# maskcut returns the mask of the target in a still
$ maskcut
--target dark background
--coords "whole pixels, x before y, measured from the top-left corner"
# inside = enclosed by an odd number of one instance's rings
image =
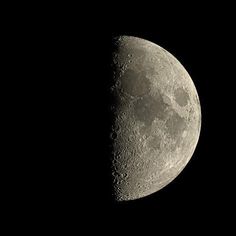
[[[20,187],[17,193],[29,207],[28,216],[37,215],[42,225],[70,228],[85,228],[86,232],[94,230],[111,234],[115,231],[127,232],[124,229],[129,228],[133,234],[144,228],[146,234],[150,229],[157,233],[182,230],[191,226],[191,233],[200,228],[214,229],[220,227],[226,230],[233,219],[234,205],[234,160],[235,156],[232,151],[234,143],[234,66],[234,22],[229,11],[221,7],[216,11],[213,7],[207,8],[203,7],[195,11],[195,6],[191,6],[188,10],[177,11],[174,6],[168,8],[154,7],[148,10],[144,9],[140,12],[124,7],[119,11],[115,3],[107,10],[99,8],[93,12],[81,9],[75,12],[57,11],[53,8],[46,14],[38,14],[33,21],[31,16],[20,22],[13,22],[18,30],[13,37],[12,46],[18,56],[13,59],[22,63],[15,71],[24,78],[15,83],[16,89],[21,86],[20,94],[23,100],[14,100],[21,107],[17,115],[17,124],[26,138],[19,135],[18,140],[23,140],[24,144],[18,150],[28,150],[22,153],[28,158],[23,158],[15,163],[23,166],[24,181],[16,180]],[[202,112],[202,126],[199,141],[193,156],[189,163],[180,175],[170,184],[158,192],[139,200],[117,203],[112,200],[109,167],[109,131],[112,117],[109,112],[110,98],[108,92],[110,80],[111,38],[118,35],[128,35],[140,37],[151,41],[163,47],[175,56],[183,65],[189,73],[198,91]],[[19,196],[17,202],[22,206],[22,212],[26,211]]]
[[[144,22],[127,24],[121,22],[101,27],[97,30],[84,34],[85,46],[80,44],[78,51],[78,57],[85,56],[86,65],[78,69],[77,73],[73,74],[74,78],[73,87],[74,95],[77,99],[72,103],[79,121],[75,132],[78,139],[72,143],[80,148],[74,154],[72,184],[66,185],[69,189],[73,188],[73,203],[78,202],[78,210],[83,212],[87,221],[98,222],[101,228],[111,225],[126,225],[136,227],[141,224],[146,227],[152,224],[157,224],[160,228],[165,226],[190,224],[197,228],[201,226],[215,227],[215,223],[222,225],[225,220],[230,224],[230,213],[233,208],[232,200],[233,176],[231,163],[233,157],[229,150],[233,139],[230,135],[232,114],[232,100],[230,91],[233,86],[232,67],[232,31],[226,27],[227,24],[221,25],[214,20],[188,23],[187,19],[179,24],[174,21],[159,25]],[[151,41],[163,47],[174,55],[184,66],[191,76],[195,84],[200,98],[202,113],[202,125],[200,138],[192,159],[182,173],[171,183],[160,191],[144,198],[130,202],[116,203],[110,198],[111,194],[108,163],[109,151],[107,138],[109,133],[110,115],[107,108],[110,102],[107,92],[109,85],[109,63],[111,38],[118,35],[130,35],[140,37]],[[83,177],[77,177],[77,168]],[[83,199],[77,202],[75,196]],[[71,165],[67,171],[70,172]],[[80,67],[79,63],[75,67]]]

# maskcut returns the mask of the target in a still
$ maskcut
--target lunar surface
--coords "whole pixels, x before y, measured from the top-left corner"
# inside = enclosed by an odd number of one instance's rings
[[[153,43],[143,39],[127,36],[123,36],[114,38],[112,60],[112,84],[110,90],[111,94],[114,99],[111,109],[113,116],[112,130],[110,135],[112,143],[112,154],[111,159],[114,196],[117,201],[126,201],[141,198],[151,194],[161,189],[171,182],[183,169],[189,161],[193,154],[199,138],[201,123],[201,113],[198,95],[195,87],[188,73],[176,58],[164,49]]]

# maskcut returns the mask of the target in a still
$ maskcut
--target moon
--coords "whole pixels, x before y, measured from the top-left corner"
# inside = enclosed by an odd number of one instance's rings
[[[191,159],[199,139],[201,124],[201,111],[199,99],[195,86],[189,74],[177,59],[167,51],[161,47],[149,41],[140,38],[129,36],[121,36],[115,38],[113,43],[112,58],[112,83],[110,87],[110,92],[114,100],[110,108],[113,115],[113,120],[110,135],[112,146],[111,165],[113,185],[113,192],[115,200],[120,201],[127,201],[142,198],[158,191],[167,185],[177,177]]]

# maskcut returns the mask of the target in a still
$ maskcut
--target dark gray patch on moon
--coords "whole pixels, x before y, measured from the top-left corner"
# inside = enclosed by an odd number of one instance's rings
[[[177,88],[174,92],[175,100],[181,107],[186,106],[188,102],[189,98],[189,96],[187,92],[182,88]]]
[[[167,131],[171,136],[175,138],[176,137],[180,135],[184,130],[186,126],[186,122],[185,122],[184,118],[180,117],[177,113],[173,111],[173,116],[172,114],[166,122]]]
[[[146,97],[141,98],[135,102],[134,111],[137,121],[138,120],[145,123],[146,125],[150,125],[155,118],[164,119],[166,115],[166,113],[165,111],[167,106],[163,101],[163,99],[161,95],[154,97],[150,95],[144,96]]]
[[[146,76],[145,72],[137,72],[131,69],[127,69],[124,74],[121,78],[121,83],[123,91],[128,94],[134,96],[142,96],[146,94],[150,91],[150,82],[146,77]]]

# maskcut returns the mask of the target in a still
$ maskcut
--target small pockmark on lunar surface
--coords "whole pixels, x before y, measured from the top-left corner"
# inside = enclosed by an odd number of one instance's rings
[[[169,96],[165,95],[163,95],[163,102],[170,106],[172,103],[172,102]]]
[[[117,134],[118,133],[115,132],[111,133],[111,139],[113,139],[113,140],[117,138]]]
[[[182,107],[187,105],[189,98],[189,96],[187,92],[182,88],[177,88],[174,92],[176,102]]]

